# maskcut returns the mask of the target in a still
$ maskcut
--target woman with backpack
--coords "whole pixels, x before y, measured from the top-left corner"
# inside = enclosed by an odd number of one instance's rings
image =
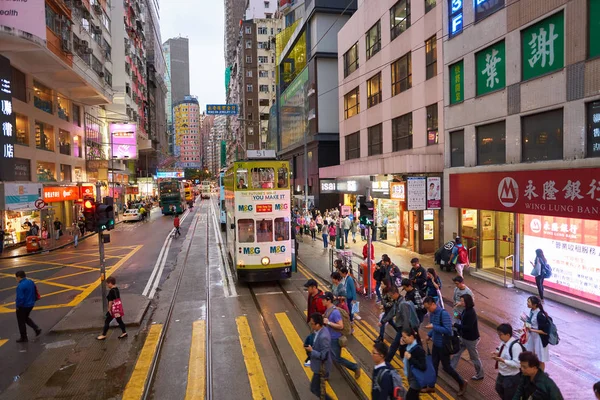
[[[404,355],[404,373],[408,380],[409,388],[404,400],[418,400],[422,386],[415,373],[415,368],[421,372],[425,372],[427,368],[427,360],[425,350],[419,345],[416,336],[416,332],[410,328],[408,329],[402,329],[402,335],[401,344],[407,346]]]
[[[541,300],[535,296],[530,296],[527,301],[527,305],[531,311],[525,323],[525,328],[527,332],[528,339],[525,345],[526,350],[536,354],[540,362],[540,368],[543,372],[545,369],[545,364],[549,359],[549,345],[550,322],[548,314],[544,310]]]
[[[533,269],[531,275],[535,277],[536,284],[539,294],[539,298],[543,305],[544,299],[544,288],[543,286],[546,275],[547,266],[547,262],[542,249],[536,249],[536,256],[534,262],[531,262]]]
[[[427,268],[426,285],[426,290],[425,297],[429,296],[432,297],[438,302],[442,301],[442,308],[443,306],[443,301],[439,296],[442,285],[441,279],[438,275],[434,268]]]
[[[460,237],[456,237],[455,241],[455,245],[452,250],[452,254],[451,263],[455,265],[457,273],[459,276],[463,277],[463,271],[465,268],[469,269],[469,263],[468,252],[466,248],[462,243],[462,239]]]
[[[469,357],[475,368],[475,375],[470,379],[475,380],[482,380],[484,376],[483,366],[481,362],[477,348],[480,338],[477,315],[475,311],[473,297],[468,294],[463,294],[460,298],[460,305],[465,308],[461,315],[457,316],[460,322],[453,324],[460,334],[460,347],[458,352],[451,358],[451,365],[455,370],[463,352],[467,349]]]

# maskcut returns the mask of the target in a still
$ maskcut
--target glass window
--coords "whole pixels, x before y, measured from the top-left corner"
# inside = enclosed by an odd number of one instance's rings
[[[370,156],[375,155],[382,154],[383,141],[382,138],[382,123],[368,128],[368,155]]]
[[[11,86],[12,92],[12,97],[21,101],[27,102],[26,78],[25,74],[13,67],[12,68],[12,82]]]
[[[410,0],[399,0],[390,10],[391,41],[393,40],[410,27]]]
[[[284,241],[289,240],[290,232],[290,222],[288,217],[275,218],[275,241]]]
[[[380,103],[382,101],[381,80],[381,72],[367,80],[367,95],[368,97],[367,108],[369,108]]]
[[[430,145],[439,144],[438,115],[438,104],[436,103],[426,107],[427,121],[427,144]]]
[[[506,150],[505,127],[505,121],[495,123],[476,127],[477,143],[477,165],[503,164],[506,162]]]
[[[288,172],[287,168],[278,168],[278,183],[277,187],[280,188],[287,188],[289,183],[288,180]]]
[[[238,169],[236,173],[237,173],[237,189],[247,189],[248,187],[248,174],[247,170],[242,169]]]
[[[405,55],[391,64],[392,97],[412,87],[412,77],[411,56],[410,52]]]
[[[464,166],[464,130],[458,130],[460,131],[450,132],[451,163],[451,167],[460,167]]]
[[[38,182],[56,182],[55,168],[55,164],[48,162],[37,162],[37,174]]]
[[[380,51],[381,47],[381,24],[379,20],[366,34],[366,50],[367,48],[366,56],[367,60]]]
[[[48,124],[35,121],[36,135],[36,148],[44,150],[53,151],[55,147],[54,142],[55,139],[54,134],[54,127]]]
[[[538,114],[527,116],[522,118],[522,162],[533,161],[558,160],[563,159],[563,110],[559,109]]]
[[[587,104],[587,157],[600,157],[600,101],[596,101]],[[17,122],[17,132],[18,130],[18,120]]]
[[[16,121],[16,132],[15,139],[17,144],[28,146],[29,144],[29,122],[27,116],[21,114],[15,113]]]
[[[273,242],[273,221],[269,219],[261,219],[257,224],[257,242],[261,243],[266,242]]]
[[[243,243],[251,243],[255,242],[254,229],[254,219],[238,219],[238,242]]]
[[[346,77],[356,70],[357,70],[359,66],[358,43],[355,43],[344,55],[344,77]]]
[[[252,189],[273,189],[275,181],[275,173],[273,168],[254,168],[251,170],[252,178]]]
[[[75,157],[81,158],[82,156],[82,143],[81,136],[77,135],[73,136],[73,154],[71,154]]]
[[[63,120],[68,121],[71,119],[69,117],[70,113],[69,106],[69,102],[64,96],[58,95],[57,97],[58,117]]]
[[[426,52],[426,79],[429,79],[437,75],[437,51],[436,36],[433,36],[425,42]]]
[[[253,48],[252,47],[252,41],[250,40],[246,40],[246,47],[244,48],[249,49]]]
[[[427,13],[433,9],[436,5],[436,0],[425,0],[425,13]]]
[[[413,145],[413,135],[412,112],[393,119],[392,122],[392,138],[393,150],[394,152],[403,150],[412,149]]]
[[[357,86],[356,88],[349,92],[344,96],[345,115],[345,119],[347,119],[355,115],[356,115],[360,112],[359,89]]]
[[[76,126],[81,127],[81,109],[79,105],[73,104],[73,122]]]
[[[51,89],[50,89],[36,81],[34,81],[34,106],[39,109],[48,113],[53,114],[53,106],[52,93]]]
[[[360,157],[360,132],[356,132],[345,137],[345,144],[346,160],[355,159]]]
[[[61,164],[60,167],[61,181],[65,181],[70,182],[72,181],[71,170],[71,166],[69,165]]]
[[[59,130],[59,152],[62,154],[67,155],[71,155],[71,137],[70,132],[60,129]]]

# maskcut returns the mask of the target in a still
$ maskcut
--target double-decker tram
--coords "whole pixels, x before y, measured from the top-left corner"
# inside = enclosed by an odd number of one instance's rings
[[[289,180],[289,162],[285,161],[253,161],[235,162],[224,174],[227,245],[228,251],[236,268],[238,279],[246,282],[270,281],[290,278],[292,270],[291,207]]]
[[[174,179],[172,180],[166,180],[160,181],[158,185],[159,187],[160,205],[163,216],[164,215],[180,214],[184,212],[185,208],[185,191],[183,183]]]

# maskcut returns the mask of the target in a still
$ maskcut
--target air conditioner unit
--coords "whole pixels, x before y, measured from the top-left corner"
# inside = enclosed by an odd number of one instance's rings
[[[79,43],[80,46],[83,47],[87,47],[85,48],[89,47],[89,42],[85,40],[81,40]]]
[[[101,71],[102,72],[98,72],[98,75],[100,78],[104,78],[105,74],[105,73]]]
[[[85,53],[83,54],[91,54],[93,53],[93,49],[88,47],[86,48],[85,48],[83,52]]]
[[[70,41],[66,39],[63,39],[61,42],[62,46],[61,45],[63,52],[71,54],[72,52],[72,45]]]
[[[96,14],[101,15],[103,12],[101,5],[96,3],[96,4],[93,5],[93,9]]]
[[[101,34],[102,32],[102,28],[100,26],[92,25],[91,26],[92,33],[97,34]]]

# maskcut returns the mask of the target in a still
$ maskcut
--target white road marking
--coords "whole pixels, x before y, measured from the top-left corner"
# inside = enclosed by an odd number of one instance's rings
[[[223,287],[227,289],[225,292],[225,296],[228,297],[237,297],[238,295],[230,268],[227,268],[225,264],[228,260],[227,255],[225,251],[222,239],[219,229],[216,227],[219,225],[219,221],[216,216],[214,202],[211,201],[211,207],[213,212],[211,212],[213,221],[213,226],[219,245],[222,258],[219,263],[220,264],[219,268],[222,278],[223,283]],[[228,274],[227,275],[227,281],[225,279],[224,273]],[[229,296],[227,294],[227,290],[229,290],[230,294]],[[225,284],[227,282],[229,283]]]

